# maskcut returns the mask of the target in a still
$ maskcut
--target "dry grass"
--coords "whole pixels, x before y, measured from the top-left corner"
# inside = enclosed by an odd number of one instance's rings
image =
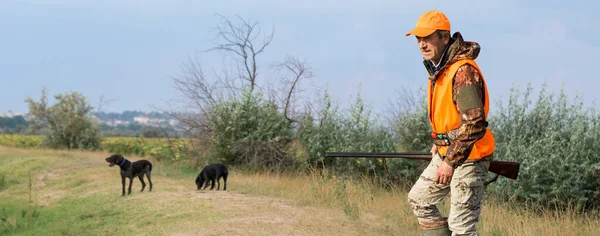
[[[331,235],[355,235],[359,231],[342,212],[331,208],[308,206],[283,198],[239,192],[234,185],[230,184],[228,191],[198,191],[190,174],[182,173],[177,177],[177,169],[168,169],[167,165],[155,162],[153,178],[154,191],[139,193],[140,183],[134,179],[131,196],[121,197],[121,188],[118,168],[109,168],[104,161],[107,153],[53,151],[49,150],[22,150],[15,148],[0,147],[0,174],[6,176],[8,184],[0,192],[0,235],[160,235],[312,235],[316,234]],[[32,212],[35,217],[24,217],[22,212]],[[141,158],[133,156],[127,157],[133,161]],[[239,175],[233,178],[244,178]],[[30,194],[34,198],[30,202]]]
[[[156,163],[153,178],[156,187],[152,193],[139,193],[140,183],[134,181],[132,195],[124,198],[120,196],[120,181],[117,169],[107,167],[103,160],[108,154],[76,151],[23,150],[15,148],[0,147],[0,175],[4,175],[4,187],[0,189],[1,207],[9,209],[7,214],[0,212],[0,218],[5,218],[5,222],[0,222],[0,234],[7,232],[19,235],[51,234],[76,235],[84,234],[105,235],[123,234],[184,235],[417,235],[421,232],[407,202],[406,191],[400,189],[382,190],[366,179],[354,181],[337,178],[323,178],[317,175],[308,176],[302,175],[250,174],[234,170],[231,174],[227,192],[197,191],[194,184],[195,170],[187,172],[172,166]],[[536,215],[528,208],[486,199],[481,220],[478,226],[482,235],[600,235],[600,221],[598,215],[585,215],[569,209],[564,213],[549,210]],[[28,220],[19,216],[28,203],[31,192],[34,197],[33,207],[37,220]],[[443,204],[442,212],[446,213],[449,207]],[[130,156],[129,160],[136,160],[140,157]],[[28,179],[34,181],[28,188]]]
[[[339,178],[326,179],[315,175],[309,177],[303,176],[287,176],[267,174],[254,174],[241,178],[235,178],[233,185],[242,186],[249,192],[277,196],[305,204],[330,207],[344,210],[345,214],[357,224],[365,227],[375,234],[386,235],[421,235],[420,230],[407,202],[407,191],[399,189],[383,190],[375,187],[369,180],[350,181]],[[536,213],[526,205],[498,201],[488,196],[484,204],[478,228],[482,235],[600,235],[600,214],[596,213],[583,214],[573,209],[567,209],[563,211],[546,210]],[[442,212],[447,215],[449,208],[449,202],[445,201],[440,207]]]

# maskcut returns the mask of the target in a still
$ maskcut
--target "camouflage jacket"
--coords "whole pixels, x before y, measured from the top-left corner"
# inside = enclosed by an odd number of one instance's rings
[[[483,137],[485,133],[487,125],[483,107],[485,97],[484,94],[484,84],[476,68],[466,63],[458,69],[454,78],[453,85],[453,101],[457,106],[460,114],[461,122],[460,126],[455,132],[456,137],[451,144],[448,149],[445,160],[448,164],[455,168],[465,161],[469,155],[475,142]],[[425,66],[429,74],[429,79],[433,80],[451,64],[461,59],[476,59],[480,51],[480,47],[478,43],[474,42],[464,41],[460,33],[454,33],[438,66],[436,67],[429,61],[424,61]],[[457,90],[469,86],[474,86],[471,93],[457,93]]]

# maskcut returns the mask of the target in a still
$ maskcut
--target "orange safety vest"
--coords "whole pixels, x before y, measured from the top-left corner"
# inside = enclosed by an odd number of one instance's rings
[[[480,75],[484,83],[483,76],[480,69],[474,60],[467,59],[463,59],[454,63],[437,77],[434,88],[432,80],[428,80],[428,113],[431,126],[433,132],[440,134],[456,129],[460,126],[460,118],[457,106],[453,102],[453,79],[458,69],[463,65],[468,63],[476,68]],[[477,160],[492,154],[495,148],[495,144],[493,135],[490,129],[486,127],[486,132],[483,138],[475,142],[470,154],[467,160]],[[484,86],[485,96],[484,113],[487,120],[489,108],[489,100],[487,88],[488,87]],[[445,156],[449,146],[439,146],[438,149],[440,156]]]

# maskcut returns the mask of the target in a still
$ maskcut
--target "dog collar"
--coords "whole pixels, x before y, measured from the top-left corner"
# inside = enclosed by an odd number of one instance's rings
[[[128,159],[124,158],[123,159],[121,162],[120,164],[119,162],[119,166],[122,167],[124,163],[125,164],[127,160]]]

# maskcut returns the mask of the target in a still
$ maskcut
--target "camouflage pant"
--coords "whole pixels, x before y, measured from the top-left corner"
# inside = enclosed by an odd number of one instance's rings
[[[408,199],[417,218],[422,229],[434,229],[444,227],[448,225],[453,234],[451,235],[478,235],[476,229],[476,225],[479,219],[481,205],[483,197],[485,176],[489,167],[490,161],[482,161],[465,163],[455,169],[450,184],[434,184],[435,175],[438,167],[442,162],[442,159],[436,154],[408,194]],[[449,216],[447,219],[443,217],[435,205],[442,201],[449,192],[451,195],[451,204]]]

